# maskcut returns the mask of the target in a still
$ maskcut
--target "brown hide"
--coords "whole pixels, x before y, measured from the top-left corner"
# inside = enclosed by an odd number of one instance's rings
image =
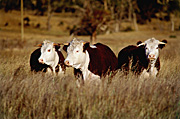
[[[111,49],[107,46],[100,43],[98,43],[93,46],[95,46],[98,48],[92,48],[88,45],[85,44],[86,47],[85,47],[89,54],[90,60],[90,62],[88,68],[90,71],[96,75],[102,76],[108,74],[106,73],[110,73],[106,71],[115,71],[117,68],[118,62],[117,58]]]

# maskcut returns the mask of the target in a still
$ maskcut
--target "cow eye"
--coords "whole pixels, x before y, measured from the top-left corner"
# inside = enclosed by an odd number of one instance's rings
[[[78,53],[80,51],[78,50],[75,52]]]
[[[52,50],[48,49],[48,53],[49,52]]]
[[[158,48],[159,47],[155,48],[158,49]]]

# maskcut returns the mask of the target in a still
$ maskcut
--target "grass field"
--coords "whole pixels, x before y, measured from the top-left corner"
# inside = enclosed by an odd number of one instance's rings
[[[25,41],[20,41],[20,34],[19,17],[14,17],[21,15],[16,10],[11,13],[6,13],[0,11],[3,16],[2,22],[0,22],[0,100],[0,119],[13,119],[15,118],[26,119],[30,118],[35,119],[84,119],[136,119],[134,118],[143,119],[153,118],[166,119],[180,119],[180,31],[171,32],[167,30],[153,30],[148,28],[153,26],[139,26],[141,31],[124,32],[114,33],[107,35],[97,35],[97,41],[107,45],[117,54],[122,48],[128,45],[135,45],[138,40],[144,41],[149,38],[154,37],[160,40],[166,39],[168,42],[167,46],[160,52],[161,69],[156,79],[139,79],[130,74],[125,77],[120,72],[113,78],[111,83],[108,83],[108,78],[106,77],[101,79],[102,83],[98,85],[91,84],[87,84],[79,88],[76,86],[76,82],[72,73],[72,68],[67,68],[67,73],[63,76],[58,77],[48,76],[38,72],[37,74],[30,72],[30,68],[29,64],[30,54],[36,49],[35,45],[46,39],[56,42],[69,42],[71,39],[66,28],[67,24],[77,20],[77,18],[71,18],[59,16],[56,16],[52,19],[54,26],[51,31],[46,31],[44,26],[46,17],[36,17],[31,14],[33,13],[26,13],[33,20],[34,24],[38,23],[37,19],[41,19],[43,28],[37,29],[30,27],[25,28]],[[57,27],[58,21],[63,21],[65,25]],[[89,37],[85,37],[81,36],[80,39],[84,39],[85,41],[89,41]],[[8,21],[9,25],[5,27],[4,23]],[[66,56],[65,52],[63,51],[64,56]],[[157,26],[153,22],[152,25]]]

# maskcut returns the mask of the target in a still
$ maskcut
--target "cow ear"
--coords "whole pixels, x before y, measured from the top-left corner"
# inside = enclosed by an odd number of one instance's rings
[[[140,41],[138,41],[137,44],[138,47],[143,46],[145,46],[145,43]]]
[[[56,43],[54,43],[53,46],[54,46],[56,50],[60,49],[60,44]]]
[[[64,45],[63,48],[64,51],[67,52],[67,47],[70,45]]]
[[[55,45],[55,49],[57,50],[60,49],[60,45]]]
[[[143,42],[139,41],[136,43],[138,45],[142,43]]]
[[[165,47],[165,45],[167,42],[167,40],[163,40],[160,42],[159,43],[158,47],[161,49]]]
[[[35,46],[39,47],[42,47],[42,43]]]
[[[160,42],[167,43],[167,40],[165,39]]]
[[[83,46],[83,51],[84,53],[86,49],[87,51],[87,49],[90,45],[90,43],[89,42],[85,42]]]
[[[63,49],[66,53],[67,51],[67,47],[71,44],[69,43],[63,43],[64,47],[63,45]]]

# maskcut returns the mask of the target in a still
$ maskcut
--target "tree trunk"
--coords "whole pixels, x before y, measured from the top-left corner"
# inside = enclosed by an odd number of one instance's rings
[[[171,17],[171,31],[174,31],[174,15],[170,15]]]
[[[119,20],[116,20],[115,27],[115,32],[119,32],[120,30],[120,25]]]
[[[138,27],[136,15],[136,13],[133,13],[133,22],[135,30],[136,31],[140,30],[138,28]]]
[[[90,6],[90,2],[89,4],[90,1],[88,0],[84,0],[83,7],[84,8],[86,8]]]
[[[94,31],[90,37],[90,42],[91,44],[95,44],[96,42],[96,34],[97,36],[96,31]]]
[[[21,41],[24,41],[24,23],[23,10],[23,0],[21,0]]]
[[[171,31],[174,31],[174,22],[175,21],[171,20]]]
[[[51,2],[50,4],[51,0],[48,0],[48,7],[47,18],[48,16],[47,21],[47,30],[49,31],[51,29],[50,20],[52,16],[51,7]]]
[[[108,9],[107,0],[104,0],[104,10],[107,11]]]
[[[128,10],[128,20],[131,21],[132,21],[132,1],[130,0],[128,0],[129,7]]]
[[[120,30],[122,20],[124,13],[124,3],[125,2],[121,1],[120,6],[120,8],[118,12],[119,16],[119,17],[116,18],[115,28],[115,32],[119,32]]]
[[[115,6],[111,6],[110,11],[111,9],[111,19],[114,19],[115,18],[114,7]]]

